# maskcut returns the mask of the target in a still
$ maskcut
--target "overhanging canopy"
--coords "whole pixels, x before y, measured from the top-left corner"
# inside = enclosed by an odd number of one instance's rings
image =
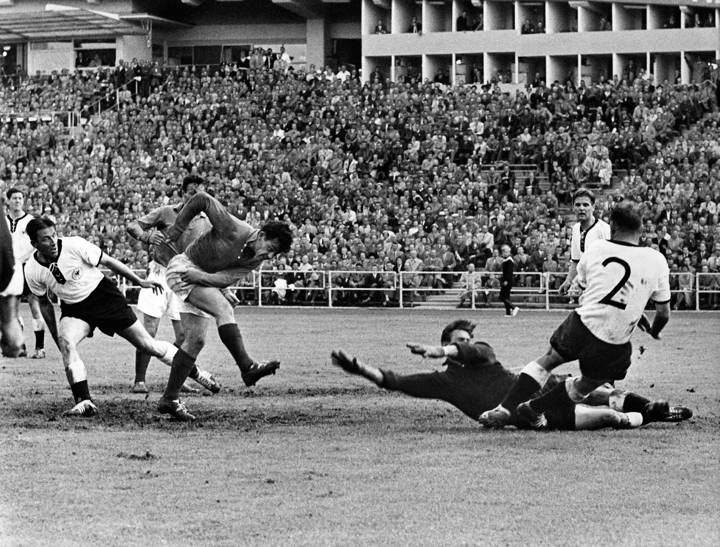
[[[54,41],[78,39],[114,38],[121,35],[136,34],[145,34],[142,28],[125,21],[87,10],[76,9],[65,11],[43,11],[8,14],[4,14],[0,20],[0,43],[12,43],[30,41]]]

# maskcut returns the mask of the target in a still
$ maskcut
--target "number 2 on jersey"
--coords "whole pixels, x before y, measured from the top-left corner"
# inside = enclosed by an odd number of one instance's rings
[[[623,267],[624,273],[621,279],[609,293],[599,301],[600,303],[605,304],[624,310],[626,309],[626,304],[612,299],[622,288],[630,277],[631,270],[629,264],[620,258],[616,257],[608,257],[601,263],[605,267],[611,263],[616,263]]]

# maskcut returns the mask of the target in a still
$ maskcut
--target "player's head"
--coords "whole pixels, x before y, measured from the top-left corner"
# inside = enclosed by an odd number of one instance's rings
[[[54,261],[57,257],[58,253],[57,244],[57,236],[54,223],[49,219],[45,217],[39,217],[31,220],[28,224],[26,230],[28,236],[32,244],[44,258]]]
[[[473,332],[476,326],[476,324],[464,319],[459,319],[452,322],[445,326],[441,334],[441,345],[447,345],[453,343],[469,342],[473,337]]]
[[[593,217],[595,205],[595,197],[592,191],[586,188],[580,188],[573,193],[573,207],[579,221],[585,221],[590,219]]]
[[[198,175],[192,174],[184,177],[182,184],[182,194],[189,197],[205,189],[205,180]]]
[[[642,214],[639,207],[635,202],[628,200],[623,200],[615,205],[610,212],[610,221],[611,231],[614,237],[619,233],[639,235],[642,230],[643,224]]]
[[[262,227],[257,241],[255,245],[255,250],[256,256],[261,256],[265,258],[271,258],[280,253],[287,253],[290,249],[292,242],[292,232],[287,223],[275,221],[268,221]]]
[[[7,190],[6,195],[7,200],[8,204],[8,208],[13,211],[21,211],[24,205],[24,195],[23,191],[18,188],[14,187]]]
[[[509,257],[511,254],[511,248],[508,244],[503,244],[501,247],[501,256],[504,257]]]

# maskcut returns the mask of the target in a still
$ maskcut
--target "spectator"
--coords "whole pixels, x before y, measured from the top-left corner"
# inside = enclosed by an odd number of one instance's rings
[[[413,16],[409,25],[408,30],[409,33],[418,34],[422,34],[422,26],[420,22],[416,16]]]

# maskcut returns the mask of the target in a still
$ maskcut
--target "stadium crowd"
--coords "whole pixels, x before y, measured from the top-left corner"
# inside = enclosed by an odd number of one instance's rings
[[[643,78],[603,80],[593,84],[538,81],[511,94],[494,84],[455,87],[409,78],[395,84],[376,72],[364,86],[353,69],[297,71],[283,63],[265,62],[251,69],[236,65],[168,67],[137,63],[112,69],[27,78],[18,85],[0,89],[5,112],[28,113],[45,110],[79,112],[80,125],[69,129],[56,118],[0,115],[0,176],[4,188],[19,187],[28,195],[28,211],[55,217],[62,235],[82,235],[133,268],[145,268],[147,249],[127,235],[125,225],[158,204],[179,202],[179,181],[190,172],[204,177],[211,192],[241,218],[256,226],[273,217],[291,223],[297,236],[292,250],[271,266],[289,272],[275,276],[275,300],[315,301],[327,270],[352,272],[333,279],[333,285],[349,288],[338,295],[339,303],[391,303],[395,296],[385,272],[432,272],[408,277],[413,287],[446,287],[471,266],[482,271],[498,271],[498,248],[507,242],[512,248],[517,272],[560,272],[568,270],[570,197],[577,186],[595,185],[600,195],[596,208],[601,215],[620,196],[634,196],[648,205],[647,242],[664,251],[673,270],[687,275],[697,271],[720,272],[720,139],[717,74],[699,85],[654,84]],[[114,91],[117,104],[94,115],[93,104]],[[692,306],[690,292],[678,295],[676,306]],[[687,288],[691,275],[673,277],[681,291]],[[481,282],[491,289],[497,281],[490,275]],[[352,287],[378,288],[373,292],[353,292]],[[520,276],[520,283],[538,283],[536,278]],[[706,279],[719,286],[717,276]]]

